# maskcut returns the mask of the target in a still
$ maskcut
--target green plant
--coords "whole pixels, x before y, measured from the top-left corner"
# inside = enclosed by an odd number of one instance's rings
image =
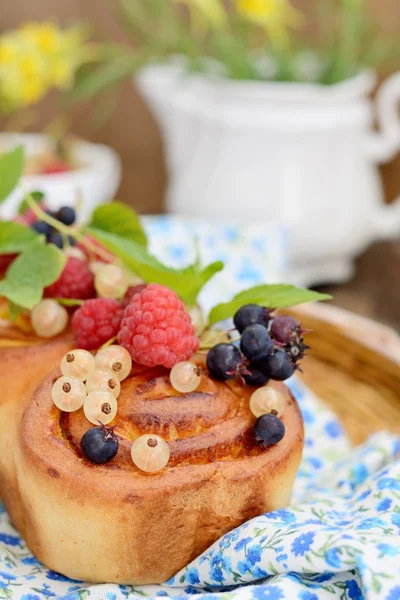
[[[379,27],[368,14],[366,0],[312,0],[307,16],[292,6],[289,0],[145,0],[120,0],[119,15],[122,24],[132,39],[135,48],[115,46],[113,55],[93,65],[83,73],[73,91],[72,98],[79,99],[90,97],[116,84],[145,64],[168,60],[178,55],[188,70],[215,74],[238,80],[304,81],[333,84],[350,77],[365,67],[374,67],[396,55],[396,41],[381,39]]]

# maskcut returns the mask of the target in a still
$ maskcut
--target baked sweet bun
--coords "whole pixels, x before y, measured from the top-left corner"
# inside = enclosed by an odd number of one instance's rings
[[[303,423],[297,403],[283,383],[269,383],[286,396],[287,404],[282,417],[287,433],[279,443],[266,449],[256,443],[253,434],[254,417],[249,408],[249,397],[254,390],[238,381],[220,382],[212,380],[204,369],[199,387],[193,393],[181,394],[171,387],[168,370],[161,367],[150,368],[134,366],[131,375],[121,383],[117,417],[113,421],[120,448],[115,458],[103,465],[92,464],[82,454],[80,444],[83,434],[93,426],[85,417],[82,409],[72,413],[63,413],[52,403],[51,388],[59,374],[60,359],[73,345],[68,334],[42,344],[32,336],[19,337],[0,331],[0,384],[2,391],[0,406],[0,493],[12,520],[32,551],[46,566],[71,578],[93,582],[110,582],[139,584],[163,582],[197,556],[222,535],[254,516],[283,507],[289,503],[294,479],[300,462],[303,444]],[[158,434],[168,442],[171,454],[168,465],[158,473],[147,474],[137,468],[131,458],[131,442],[144,433]]]

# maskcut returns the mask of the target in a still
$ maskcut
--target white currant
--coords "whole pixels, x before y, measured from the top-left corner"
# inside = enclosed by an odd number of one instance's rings
[[[96,369],[89,375],[87,379],[86,384],[87,393],[89,394],[92,392],[99,391],[101,390],[111,392],[117,399],[120,393],[121,387],[120,382],[117,376],[110,371],[104,370],[100,370]]]
[[[75,378],[63,376],[56,380],[52,387],[51,394],[54,404],[61,410],[65,412],[74,412],[82,407],[86,398],[86,389],[83,382]]]
[[[160,436],[149,434],[145,434],[136,439],[132,445],[131,452],[132,459],[135,465],[141,470],[148,473],[154,473],[159,471],[167,465],[170,457],[170,450],[168,444]]]
[[[34,307],[31,313],[31,319],[32,327],[38,336],[48,338],[54,337],[64,331],[67,326],[69,317],[66,309],[53,299],[44,299]]]
[[[121,382],[130,374],[132,367],[132,359],[130,354],[124,347],[117,345],[112,345],[99,350],[95,358],[95,364],[97,369],[111,371]]]
[[[284,394],[268,386],[260,387],[250,396],[250,409],[253,415],[257,418],[263,415],[273,412],[279,417],[282,415],[286,407],[287,402]]]
[[[95,273],[95,287],[99,296],[108,298],[117,299],[122,297],[129,287],[129,283],[125,273],[122,268],[117,265],[111,264],[106,264]]]
[[[111,422],[116,417],[118,405],[115,396],[110,391],[98,390],[88,394],[84,402],[83,409],[84,407],[84,413],[87,419],[92,423],[98,425],[100,421],[105,425]]]
[[[95,369],[95,360],[93,355],[88,351],[81,349],[74,349],[65,354],[61,362],[61,371],[64,376],[76,378],[84,382]]]
[[[201,368],[188,361],[183,361],[174,365],[170,372],[170,382],[174,389],[182,393],[189,393],[195,391],[199,386],[201,379]]]

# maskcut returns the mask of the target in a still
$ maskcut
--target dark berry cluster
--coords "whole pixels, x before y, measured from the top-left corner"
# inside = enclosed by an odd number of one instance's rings
[[[64,247],[65,240],[59,231],[58,231],[45,221],[39,220],[31,224],[31,228],[35,230],[36,232],[45,236],[48,243],[53,243],[53,244],[60,248]],[[76,212],[72,207],[66,206],[62,206],[59,210],[54,212],[50,210],[45,211],[48,215],[65,225],[69,226],[74,224],[76,220]],[[70,247],[76,244],[75,240],[72,236],[68,236],[68,243]]]
[[[210,373],[215,379],[226,380],[241,376],[248,385],[257,386],[265,385],[270,379],[284,381],[293,375],[308,346],[304,344],[302,327],[293,316],[285,315],[274,316],[272,311],[256,304],[249,304],[240,308],[236,313],[234,319],[235,327],[241,335],[240,348],[228,343],[219,344],[210,350],[207,356],[207,366]]]
[[[234,317],[234,326],[241,335],[239,347],[231,343],[219,343],[208,352],[207,359],[207,367],[212,377],[222,381],[233,379],[237,377],[242,379],[246,384],[259,387],[264,386],[270,380],[284,381],[293,375],[308,346],[304,344],[303,336],[305,332],[294,317],[287,315],[275,315],[272,310],[255,304],[249,304],[239,308]],[[285,426],[276,413],[272,412],[260,416],[254,424],[254,434],[255,440],[266,448],[275,444],[283,438],[285,433]]]

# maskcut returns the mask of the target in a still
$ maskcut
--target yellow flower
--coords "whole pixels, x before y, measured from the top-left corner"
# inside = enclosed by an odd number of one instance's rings
[[[75,64],[72,62],[65,59],[59,59],[53,62],[50,78],[54,86],[60,88],[68,88],[72,81],[73,76],[75,68]]]
[[[48,22],[44,23],[27,23],[21,26],[20,32],[23,38],[37,46],[43,54],[51,56],[58,50],[62,42],[62,33],[54,23]]]
[[[282,45],[286,44],[288,39],[287,28],[299,26],[303,19],[302,13],[293,7],[288,0],[236,0],[236,6],[239,13],[247,19],[265,28],[270,36],[272,42]]]
[[[10,111],[27,106],[40,100],[52,87],[67,88],[72,84],[76,69],[86,56],[86,47],[84,43],[88,33],[86,28],[78,27],[62,30],[54,23],[50,22],[38,23],[30,22],[23,25],[16,30],[0,35],[0,108]]]
[[[199,14],[206,19],[211,26],[218,27],[225,24],[227,19],[225,9],[219,0],[174,0],[186,4],[193,11],[196,19],[196,13]]]
[[[4,40],[4,41],[0,43],[0,64],[9,64],[14,59],[16,54],[16,50],[14,44],[8,40]]]

